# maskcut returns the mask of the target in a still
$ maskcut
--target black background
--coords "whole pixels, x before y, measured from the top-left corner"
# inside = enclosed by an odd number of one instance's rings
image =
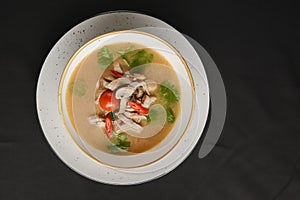
[[[287,200],[300,199],[300,105],[300,70],[299,49],[300,23],[299,6],[285,1],[250,1],[189,1],[185,0],[178,4],[172,1],[132,1],[128,0],[116,1],[111,0],[99,1],[86,0],[82,1],[52,1],[2,1],[0,7],[0,47],[0,87],[1,91],[0,162],[0,199],[157,199],[201,199],[258,200],[281,199]],[[135,10],[161,19],[198,41],[211,55],[219,68],[224,80],[227,94],[228,106],[227,118],[223,132],[216,146],[208,156],[200,160],[197,155],[200,147],[200,142],[191,155],[178,167],[166,176],[148,183],[134,186],[114,186],[102,184],[89,180],[77,174],[59,160],[48,144],[44,137],[37,118],[35,102],[36,83],[43,62],[51,48],[60,37],[71,28],[84,20],[101,12],[120,9]]]

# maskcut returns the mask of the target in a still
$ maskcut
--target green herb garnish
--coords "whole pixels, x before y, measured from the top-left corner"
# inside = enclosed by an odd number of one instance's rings
[[[125,141],[127,139],[127,135],[123,134],[120,134],[120,136],[119,134],[117,138],[121,141]]]
[[[151,121],[151,119],[149,115],[147,115],[146,118],[147,118],[147,122],[150,123]]]
[[[128,141],[120,141],[119,144],[115,145],[118,147],[124,150],[127,150],[130,146],[130,142]]]
[[[98,62],[100,65],[102,69],[106,69],[113,61],[113,55],[111,51],[106,47],[103,47],[98,53]]]
[[[165,82],[161,83],[159,91],[160,95],[167,101],[167,103],[171,104],[177,102],[180,98],[178,90],[176,89],[174,85],[167,81],[163,81]]]
[[[124,50],[122,50],[118,51],[118,55],[119,53],[122,58],[123,58],[125,54],[135,50],[135,47],[134,46],[130,46],[128,47]]]
[[[112,121],[115,121],[115,113],[111,111],[112,112],[109,112],[110,117]]]
[[[138,51],[131,51],[127,53],[126,53],[121,57],[126,60],[128,64],[132,67],[136,67],[144,64],[151,63],[153,59],[153,54],[150,53],[145,50],[142,50]]]
[[[120,148],[125,150],[129,148],[130,146],[130,142],[125,140],[127,139],[127,135],[123,134],[119,134],[117,138],[118,138],[118,144],[115,145]]]
[[[118,135],[114,132],[113,131],[112,138],[111,136],[110,140],[113,144],[112,146],[116,147],[123,150],[127,150],[130,146],[130,142],[125,140],[127,139],[127,135],[123,134],[120,134]],[[115,149],[110,146],[108,147],[111,152],[114,152]]]
[[[167,107],[166,110],[167,116],[167,120],[169,123],[173,123],[175,120],[175,116],[173,110],[169,107]]]

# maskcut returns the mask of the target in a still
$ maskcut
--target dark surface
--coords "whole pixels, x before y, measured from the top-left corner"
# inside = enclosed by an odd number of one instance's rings
[[[297,5],[272,1],[268,2],[247,3],[223,1],[200,1],[198,6],[191,2],[187,1],[177,5],[171,1],[88,1],[54,1],[14,1],[1,2],[0,13],[1,26],[0,71],[1,94],[0,103],[2,107],[0,135],[0,199],[6,200],[17,199],[170,199],[191,199],[268,200],[274,199],[287,200],[300,199],[300,79],[299,38],[300,34],[299,13]],[[141,185],[120,187],[101,184],[82,177],[61,162],[51,149],[44,137],[38,121],[35,106],[35,92],[38,75],[43,62],[51,48],[60,37],[73,26],[100,12],[117,9],[126,9],[139,11],[161,19],[198,41],[211,55],[217,64],[225,82],[228,104],[227,118],[223,132],[216,146],[208,156],[200,160],[197,155],[200,147],[200,142],[188,159],[172,172],[157,180]]]

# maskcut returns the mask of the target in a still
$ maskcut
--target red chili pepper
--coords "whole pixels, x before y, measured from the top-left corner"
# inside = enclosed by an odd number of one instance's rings
[[[131,101],[127,104],[129,104],[129,106],[139,113],[144,114],[148,114],[148,109],[147,109],[143,107],[142,106],[141,104]]]
[[[110,69],[110,71],[114,77],[115,76],[117,78],[121,78],[123,75],[123,73],[118,72],[114,70]]]
[[[105,121],[105,125],[106,133],[109,139],[111,137],[113,128],[112,121],[112,120],[109,113],[106,115]]]

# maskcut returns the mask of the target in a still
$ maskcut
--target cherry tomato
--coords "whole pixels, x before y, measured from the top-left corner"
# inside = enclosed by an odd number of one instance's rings
[[[114,70],[110,69],[110,71],[114,77],[115,76],[116,78],[120,78],[124,75],[123,74]]]
[[[144,114],[148,114],[148,109],[147,109],[141,106],[143,105],[140,104],[132,101],[128,103],[131,108],[132,108],[139,113]]]
[[[109,113],[106,115],[105,121],[105,125],[106,133],[109,139],[111,137],[113,129],[112,120]]]
[[[103,92],[99,99],[99,103],[101,107],[102,108],[107,111],[112,111],[116,110],[119,106],[119,104],[120,100],[116,99],[115,95],[114,94],[111,90],[107,90]]]

